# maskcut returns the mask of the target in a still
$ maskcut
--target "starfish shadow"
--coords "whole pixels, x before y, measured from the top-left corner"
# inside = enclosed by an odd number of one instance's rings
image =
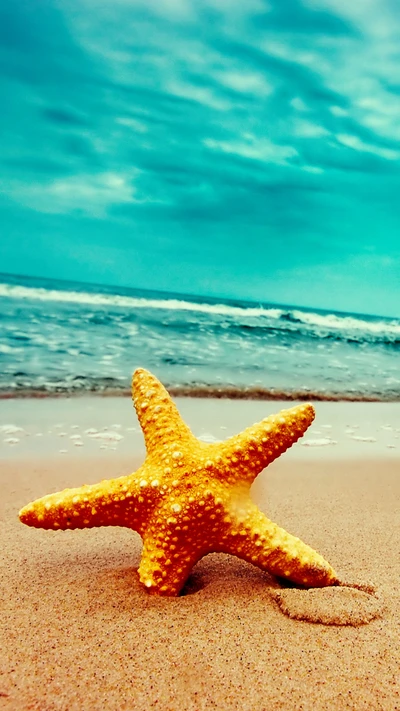
[[[207,587],[208,583],[201,573],[197,572],[193,572],[189,577],[181,591],[179,597],[181,597],[195,594],[199,592],[206,587]]]
[[[296,589],[303,590],[310,589],[305,586],[300,585],[286,578],[276,576],[272,579],[274,579],[278,586],[279,587],[285,589]]]

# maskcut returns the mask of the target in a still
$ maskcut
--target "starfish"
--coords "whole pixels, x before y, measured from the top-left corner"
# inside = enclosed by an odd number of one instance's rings
[[[139,533],[144,542],[139,571],[140,580],[149,591],[160,595],[175,596],[179,594],[197,561],[209,552],[222,552],[235,555],[274,575],[307,587],[321,587],[339,584],[336,573],[321,555],[268,519],[251,500],[250,487],[256,476],[268,465],[300,438],[314,419],[314,410],[311,404],[301,404],[269,417],[222,442],[206,443],[197,439],[183,420],[167,391],[157,378],[144,369],[137,369],[133,376],[132,389],[134,404],[144,435],[147,453],[144,463],[137,471],[129,475],[48,495],[25,506],[18,515],[24,524],[40,528],[62,530],[114,525],[127,527]]]

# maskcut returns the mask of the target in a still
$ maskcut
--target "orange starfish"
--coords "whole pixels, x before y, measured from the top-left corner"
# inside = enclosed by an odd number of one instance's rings
[[[270,521],[250,499],[250,486],[260,472],[302,436],[315,417],[311,404],[302,404],[269,417],[225,441],[210,444],[198,440],[182,420],[176,407],[163,385],[147,371],[139,368],[133,376],[133,400],[145,439],[147,454],[144,464],[133,474],[48,495],[24,507],[20,512],[20,520],[27,525],[50,529],[70,529],[113,525],[129,527],[140,534],[144,543],[139,572],[140,580],[150,592],[171,596],[178,595],[196,562],[209,552],[224,552],[238,556],[271,573],[308,587],[321,587],[338,584],[337,575],[328,563],[314,550]]]

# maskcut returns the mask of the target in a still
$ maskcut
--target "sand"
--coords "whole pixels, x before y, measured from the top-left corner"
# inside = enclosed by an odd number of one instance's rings
[[[17,519],[18,509],[29,501],[51,491],[128,473],[140,464],[144,450],[137,431],[126,430],[136,425],[128,402],[116,404],[92,398],[89,414],[83,401],[25,402],[24,409],[11,400],[1,412],[0,425],[22,429],[11,433],[2,430],[0,525],[0,709],[51,711],[147,709],[176,710],[239,710],[400,709],[400,460],[398,435],[400,407],[325,403],[309,440],[334,440],[337,444],[296,445],[257,478],[252,496],[269,517],[317,549],[347,581],[368,586],[362,590],[347,588],[301,591],[289,587],[235,557],[211,554],[197,564],[181,598],[168,599],[149,596],[140,584],[136,573],[142,544],[138,535],[125,529],[111,528],[63,532],[42,531],[25,527]],[[224,404],[186,401],[181,408],[196,433],[222,438],[256,420],[276,409],[277,403],[236,403],[227,411]],[[120,433],[121,437],[93,439],[86,429]],[[75,447],[72,434],[79,434],[83,446]],[[348,431],[359,432],[364,439],[352,439]]]

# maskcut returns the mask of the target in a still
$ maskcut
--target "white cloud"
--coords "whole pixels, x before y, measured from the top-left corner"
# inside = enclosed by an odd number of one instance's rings
[[[322,126],[318,124],[315,124],[309,121],[299,120],[294,122],[294,131],[295,135],[301,138],[319,138],[328,135],[329,132]]]
[[[264,138],[259,139],[250,134],[245,134],[242,141],[219,141],[211,139],[205,139],[204,143],[208,148],[230,154],[234,154],[255,160],[269,163],[280,164],[285,164],[287,159],[297,155],[296,149],[291,146],[278,145],[273,143],[268,139]]]
[[[286,38],[282,40],[269,39],[261,43],[262,50],[267,54],[287,61],[292,62],[320,71],[331,71],[332,67],[332,63],[328,59],[324,50],[324,43],[319,47],[312,48],[306,50],[301,47],[296,47],[292,42],[290,33]]]
[[[126,126],[131,129],[135,132],[140,133],[148,133],[148,127],[143,123],[135,119],[128,117],[119,117],[115,120],[118,124]]]
[[[228,111],[231,107],[231,103],[216,94],[211,88],[202,86],[203,87],[185,83],[182,81],[172,79],[168,81],[167,89],[171,94],[197,102],[203,105],[219,111]]]
[[[398,118],[400,114],[400,97],[394,95],[386,91],[378,82],[374,81],[372,86],[366,87],[366,91],[362,92],[355,102],[355,109],[361,123],[374,131],[381,136],[400,142],[400,127]]]
[[[291,106],[298,111],[299,111],[303,112],[308,110],[308,108],[304,101],[299,97],[294,97],[290,102]]]
[[[354,23],[354,25],[370,36],[382,39],[393,34],[395,14],[393,11],[394,7],[391,0],[357,0],[350,2],[347,0],[307,0],[308,5],[320,10],[331,10],[336,14]]]
[[[306,165],[301,168],[307,172],[308,172],[316,174],[321,174],[325,171],[323,169],[317,166],[310,165]]]
[[[383,137],[400,142],[400,128],[398,118],[400,114],[400,99],[386,88],[389,83],[398,84],[399,70],[398,54],[400,30],[400,17],[397,0],[365,0],[353,2],[346,0],[307,0],[307,4],[316,9],[332,11],[338,16],[352,23],[358,35],[330,48],[335,63],[328,72],[326,65],[322,62],[319,69],[327,86],[346,97],[349,106],[348,115],[360,124]],[[346,115],[340,107],[331,106],[330,111],[337,116]]]
[[[389,160],[398,160],[400,157],[400,151],[395,150],[369,144],[366,143],[357,136],[348,134],[338,134],[336,137],[339,142],[346,146],[358,151],[366,152],[374,154]]]
[[[340,117],[344,117],[348,115],[348,111],[339,106],[334,105],[329,107],[329,109],[334,116]]]
[[[269,95],[273,92],[273,88],[262,75],[254,73],[250,73],[235,71],[226,71],[222,72],[217,72],[214,77],[224,85],[240,93],[244,93],[257,94],[263,96]]]
[[[135,198],[135,189],[131,184],[132,176],[122,175],[111,172],[94,175],[78,175],[52,181],[46,184],[34,184],[8,183],[4,191],[16,201],[39,212],[50,213],[69,213],[77,210],[95,217],[103,217],[108,207],[114,204],[142,202]]]

